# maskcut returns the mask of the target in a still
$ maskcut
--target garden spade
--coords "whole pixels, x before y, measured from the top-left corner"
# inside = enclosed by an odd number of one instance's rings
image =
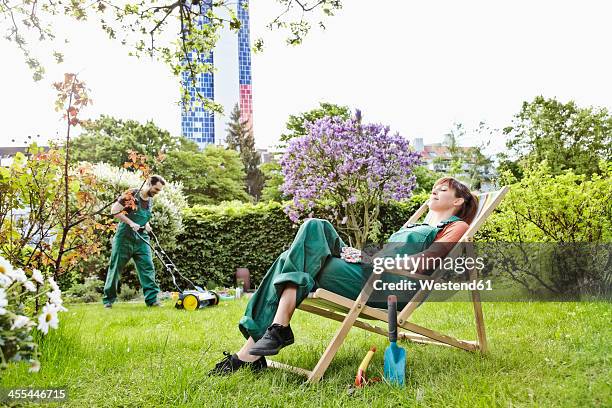
[[[388,310],[389,338],[390,344],[386,349],[384,355],[384,378],[392,384],[402,386],[404,385],[406,359],[405,350],[397,345],[397,339],[398,335],[397,328],[397,297],[391,294],[388,298]]]

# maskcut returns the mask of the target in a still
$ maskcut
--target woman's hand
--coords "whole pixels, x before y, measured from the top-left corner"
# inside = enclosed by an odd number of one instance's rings
[[[357,263],[361,262],[362,258],[362,255],[361,250],[352,247],[346,246],[342,247],[341,258],[342,259],[347,262],[352,263]]]

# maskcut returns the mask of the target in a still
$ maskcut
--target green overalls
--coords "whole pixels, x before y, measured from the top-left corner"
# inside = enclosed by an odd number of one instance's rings
[[[138,277],[143,290],[146,304],[150,305],[157,301],[157,296],[160,290],[155,280],[155,273],[151,249],[147,244],[140,239],[128,224],[120,222],[113,241],[110,262],[104,289],[103,304],[113,304],[117,297],[117,292],[120,275],[124,268],[132,257],[135,261]],[[140,226],[145,226],[151,217],[152,198],[149,198],[147,207],[137,192],[134,196],[137,206],[136,210],[125,215]],[[143,228],[139,234],[149,242],[150,238]]]
[[[346,246],[329,221],[318,219],[309,219],[301,225],[289,249],[280,255],[267,272],[258,288],[249,301],[243,317],[239,320],[239,328],[245,338],[252,337],[256,341],[263,336],[267,328],[272,322],[278,306],[280,296],[285,284],[291,283],[297,286],[297,306],[316,288],[323,288],[353,300],[357,298],[372,271],[372,265],[361,263],[349,263],[341,259],[340,255],[342,247]],[[431,245],[439,231],[451,222],[459,221],[459,217],[453,216],[435,226],[424,224],[414,224],[399,230],[390,237],[384,249],[375,255],[379,257],[387,250],[389,257],[397,253],[411,255],[422,251]],[[376,299],[366,302],[369,306],[386,308],[386,296],[377,293]],[[407,278],[386,273],[382,273],[380,278],[385,282],[398,282]],[[405,303],[398,302],[401,309]]]

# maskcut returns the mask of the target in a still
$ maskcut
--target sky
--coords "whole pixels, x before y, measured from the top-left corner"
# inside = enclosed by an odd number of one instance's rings
[[[251,41],[263,36],[265,46],[264,53],[252,55],[254,128],[257,147],[274,148],[289,116],[314,108],[321,100],[361,109],[366,121],[384,123],[407,138],[422,137],[426,143],[439,142],[457,121],[468,129],[463,145],[481,144],[480,135],[471,131],[482,120],[494,129],[508,125],[524,102],[537,96],[554,97],[564,102],[574,100],[581,106],[602,106],[612,110],[612,55],[610,51],[612,3],[607,1],[441,1],[385,0],[371,1],[345,0],[343,9],[326,21],[326,31],[315,27],[301,46],[293,47],[285,44],[286,33],[269,31],[265,26],[280,10],[274,0],[251,0]],[[47,76],[41,82],[34,82],[21,54],[12,43],[0,39],[0,52],[2,56],[0,146],[22,145],[27,136],[40,134],[43,139],[63,134],[65,128],[53,106],[55,98],[51,83],[61,79],[64,72],[76,72],[88,85],[94,104],[83,112],[84,117],[95,118],[102,114],[141,121],[151,120],[174,135],[180,135],[179,82],[164,64],[148,57],[138,59],[128,56],[128,48],[108,39],[95,22],[77,23],[61,20],[55,26],[72,40],[63,50],[66,61],[59,66],[46,59]],[[494,153],[504,150],[503,136],[496,134],[488,151]],[[34,43],[31,48],[34,55],[49,55],[50,44]]]

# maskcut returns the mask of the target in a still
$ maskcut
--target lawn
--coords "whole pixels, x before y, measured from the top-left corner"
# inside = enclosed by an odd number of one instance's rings
[[[191,312],[175,310],[169,302],[162,308],[150,309],[139,303],[119,303],[107,311],[99,304],[68,305],[69,311],[61,315],[61,327],[44,339],[41,371],[30,375],[26,364],[13,365],[2,374],[1,387],[67,387],[69,399],[61,405],[70,407],[227,406],[372,406],[376,407],[405,406],[429,407],[520,406],[556,407],[612,406],[611,364],[612,308],[609,303],[489,303],[484,306],[491,352],[486,356],[443,347],[401,342],[407,353],[407,386],[401,390],[380,382],[349,394],[358,364],[371,344],[379,348],[368,370],[370,376],[381,375],[385,338],[354,328],[321,382],[315,385],[303,385],[303,378],[295,374],[271,369],[257,376],[244,370],[230,377],[208,377],[207,372],[222,356],[222,350],[235,351],[243,342],[236,325],[247,300],[221,302],[217,307]],[[277,360],[311,369],[339,324],[297,311],[292,325],[297,342],[281,352]],[[475,338],[471,305],[466,303],[426,303],[414,314],[414,321],[465,339]]]

